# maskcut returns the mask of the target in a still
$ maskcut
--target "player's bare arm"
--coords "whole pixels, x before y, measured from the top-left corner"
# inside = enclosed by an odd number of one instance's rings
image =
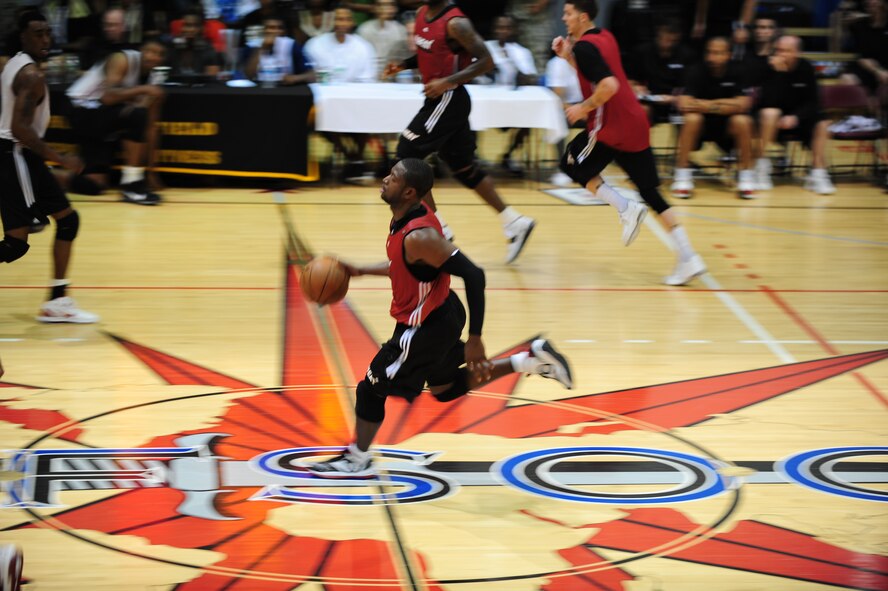
[[[48,100],[45,90],[44,76],[35,66],[29,65],[20,70],[13,83],[13,91],[16,97],[11,127],[14,136],[29,149],[46,160],[57,162],[69,169],[78,172],[82,169],[82,164],[78,158],[71,156],[64,156],[60,154],[43,141],[33,127],[33,123],[37,107],[44,100]]]
[[[390,265],[389,261],[385,261],[371,265],[361,266],[353,265],[347,262],[341,260],[339,261],[352,277],[365,275],[384,276],[388,277],[390,274]]]
[[[612,75],[602,79],[596,84],[595,91],[589,98],[578,104],[572,105],[565,109],[565,112],[569,122],[573,124],[580,120],[586,119],[588,113],[598,108],[606,103],[616,94],[619,89],[620,84],[617,78]]]
[[[445,92],[454,88],[492,70],[493,66],[493,60],[483,40],[474,29],[469,19],[462,17],[456,17],[447,22],[447,31],[448,39],[453,40],[469,53],[476,60],[466,68],[446,78],[433,80],[426,84],[424,90],[425,95],[430,98],[437,98]]]
[[[144,97],[151,99],[163,98],[164,92],[160,87],[149,85],[140,85],[129,88],[121,87],[128,70],[128,61],[124,53],[114,53],[108,60],[105,67],[106,71],[106,82],[107,88],[100,101],[106,105],[113,105],[138,99]]]

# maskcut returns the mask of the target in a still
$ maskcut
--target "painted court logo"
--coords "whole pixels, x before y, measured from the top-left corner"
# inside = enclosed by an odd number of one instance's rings
[[[686,437],[688,429],[885,359],[888,351],[874,351],[678,382],[542,402],[514,395],[520,376],[511,375],[446,405],[422,395],[411,404],[391,397],[377,443],[378,479],[330,481],[312,477],[303,468],[306,461],[335,452],[352,436],[349,392],[378,346],[345,302],[319,309],[303,301],[295,268],[288,265],[280,387],[262,387],[121,337],[111,337],[176,391],[88,416],[71,417],[59,412],[27,412],[7,398],[0,402],[0,419],[43,434],[8,454],[5,466],[23,473],[19,480],[2,484],[2,510],[22,514],[10,531],[38,530],[176,568],[157,584],[183,591],[234,588],[289,591],[293,589],[477,589],[496,583],[543,591],[619,589],[634,578],[633,565],[654,557],[716,569],[731,569],[833,586],[874,590],[888,588],[888,558],[815,538],[811,533],[739,513],[749,492],[781,487],[859,504],[876,516],[886,500],[885,447],[860,445],[794,450],[779,457],[723,457]],[[94,444],[91,429],[133,416],[178,416],[195,408],[216,408],[194,422],[199,426],[114,447]],[[476,554],[516,555],[520,559],[490,563],[479,577]],[[472,539],[461,555],[452,538]],[[524,341],[501,355],[528,348]],[[806,548],[804,553],[786,553],[785,548]]]

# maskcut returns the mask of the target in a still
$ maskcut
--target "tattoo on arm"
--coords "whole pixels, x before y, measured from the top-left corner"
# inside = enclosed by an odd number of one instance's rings
[[[454,40],[476,60],[465,69],[450,77],[449,80],[458,84],[466,82],[493,69],[493,60],[483,40],[474,29],[469,19],[461,17],[455,17],[448,22],[447,30],[448,36]]]

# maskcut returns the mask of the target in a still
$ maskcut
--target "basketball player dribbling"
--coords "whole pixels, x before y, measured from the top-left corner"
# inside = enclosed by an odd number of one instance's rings
[[[600,174],[611,161],[616,161],[637,187],[642,199],[658,214],[660,222],[668,232],[676,248],[678,259],[673,272],[664,279],[666,285],[684,285],[706,271],[705,263],[692,247],[688,236],[658,189],[660,182],[650,144],[650,130],[647,118],[629,84],[622,66],[618,45],[610,32],[596,27],[594,20],[598,11],[596,0],[566,0],[562,19],[567,28],[568,38],[557,37],[553,42],[552,49],[576,69],[584,101],[566,108],[566,114],[571,124],[583,119],[587,120],[587,132],[579,134],[569,145],[560,164],[561,170],[596,196],[617,209],[623,226],[622,241],[628,247],[638,234],[647,209],[643,204],[626,199],[603,181]]]
[[[424,4],[417,12],[415,26],[416,55],[398,64],[389,63],[383,74],[384,79],[404,70],[419,68],[426,98],[424,105],[401,135],[397,148],[397,158],[424,158],[435,152],[449,166],[455,179],[464,186],[473,190],[499,213],[505,235],[509,242],[505,261],[510,264],[519,256],[536,222],[504,203],[488,173],[479,166],[475,156],[476,147],[475,136],[469,125],[471,102],[464,84],[493,69],[493,61],[483,40],[474,29],[469,19],[449,0],[423,0]],[[434,213],[437,209],[430,192],[424,199]],[[441,221],[446,237],[452,237],[447,224]]]
[[[356,387],[356,440],[339,456],[306,466],[315,475],[328,478],[369,477],[375,474],[369,449],[385,417],[386,397],[398,396],[413,402],[427,384],[432,395],[440,402],[452,401],[489,382],[514,372],[520,372],[557,380],[568,389],[573,383],[568,361],[545,339],[534,339],[528,352],[521,352],[504,359],[488,360],[481,336],[485,309],[485,274],[444,236],[440,223],[421,198],[432,190],[433,176],[431,167],[420,159],[406,158],[395,165],[382,184],[381,197],[389,206],[393,215],[386,244],[388,260],[368,266],[345,265],[351,276],[374,275],[390,277],[392,289],[391,315],[397,321],[394,333],[374,357],[365,376]],[[467,315],[463,304],[450,288],[450,275],[461,277],[465,285],[468,308],[468,338],[464,343],[461,338]]]

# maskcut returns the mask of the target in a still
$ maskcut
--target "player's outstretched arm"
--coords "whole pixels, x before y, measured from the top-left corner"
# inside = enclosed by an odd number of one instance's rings
[[[371,265],[361,266],[353,265],[339,259],[340,264],[344,267],[351,277],[366,275],[389,276],[390,262],[386,261]]]

